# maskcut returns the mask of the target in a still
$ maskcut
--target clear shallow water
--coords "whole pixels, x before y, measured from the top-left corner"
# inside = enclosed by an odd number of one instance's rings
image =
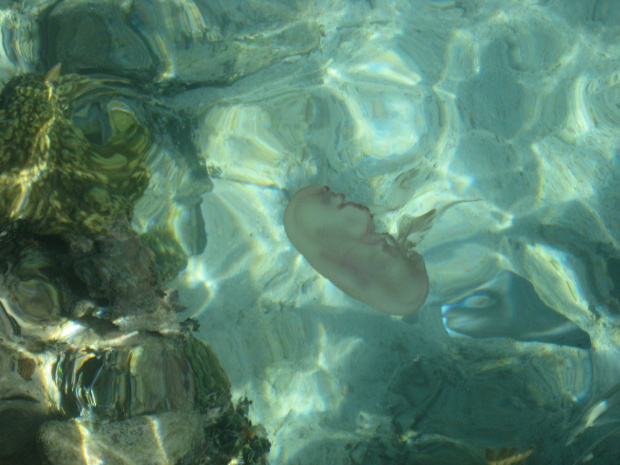
[[[135,227],[139,232],[167,223],[190,256],[188,267],[174,282],[189,315],[201,321],[200,337],[214,348],[232,382],[233,396],[252,399],[250,418],[264,426],[273,443],[271,464],[342,463],[485,463],[484,448],[535,446],[525,463],[609,463],[617,454],[618,306],[618,169],[620,78],[617,67],[620,8],[613,2],[332,2],[302,3],[136,2],[123,8],[104,3],[99,14],[75,3],[24,5],[23,12],[3,15],[4,75],[50,67],[61,61],[66,72],[103,73],[131,80],[124,97],[137,115],[149,122],[156,144],[150,158],[151,186],[136,207]],[[393,233],[402,214],[419,215],[457,200],[476,200],[449,207],[417,245],[429,272],[431,296],[415,317],[394,318],[354,301],[316,273],[289,243],[282,226],[282,213],[292,194],[310,184],[324,184],[371,209],[379,230]],[[451,325],[447,312],[457,307],[463,316]],[[75,28],[76,18],[90,18],[89,27]],[[197,174],[204,163],[212,184]],[[203,253],[203,228],[209,241]]]

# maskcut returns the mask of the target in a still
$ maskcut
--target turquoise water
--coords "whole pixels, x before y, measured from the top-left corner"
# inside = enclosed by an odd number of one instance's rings
[[[618,456],[620,356],[617,325],[620,317],[620,227],[618,150],[620,146],[620,3],[609,1],[402,1],[226,2],[177,0],[173,1],[97,2],[24,2],[20,10],[6,7],[1,18],[4,49],[1,77],[35,70],[43,72],[62,61],[63,72],[117,77],[120,98],[152,132],[154,145],[149,155],[150,185],[136,207],[133,226],[139,233],[166,225],[189,256],[187,268],[171,283],[187,308],[180,316],[200,321],[199,337],[211,345],[231,380],[233,399],[250,398],[250,419],[261,424],[272,443],[271,464],[486,464],[485,448],[515,447],[521,453],[534,446],[525,464],[610,464]],[[431,294],[415,315],[390,316],[353,299],[315,271],[289,242],[281,220],[290,197],[306,185],[324,185],[371,210],[376,230],[396,235],[400,218],[441,210],[426,230],[417,232],[415,250],[425,258]]]

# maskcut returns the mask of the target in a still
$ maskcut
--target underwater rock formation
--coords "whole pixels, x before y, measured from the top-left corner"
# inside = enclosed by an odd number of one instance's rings
[[[141,237],[129,227],[133,206],[148,184],[149,175],[144,160],[149,147],[149,134],[131,112],[112,107],[107,114],[112,135],[100,146],[89,141],[73,124],[67,111],[71,96],[86,92],[97,83],[76,76],[60,77],[56,68],[45,76],[33,73],[12,78],[0,94],[0,158],[2,162],[0,208],[0,463],[10,465],[74,465],[94,463],[134,464],[225,465],[237,458],[247,464],[263,462],[271,444],[247,418],[249,401],[233,405],[228,378],[210,347],[192,335],[197,325],[177,322],[176,292],[164,286],[187,262],[175,239],[155,232]]]
[[[0,161],[2,168],[0,175],[0,216],[10,220],[26,218],[30,226],[45,234],[82,233],[104,233],[111,223],[120,218],[131,219],[133,206],[137,199],[141,197],[148,184],[149,177],[144,161],[150,143],[148,130],[139,124],[130,112],[114,108],[108,115],[112,134],[102,146],[90,143],[68,117],[66,101],[79,91],[75,86],[62,85],[73,78],[58,76],[59,69],[55,68],[45,76],[37,73],[29,73],[10,79],[0,94]]]
[[[304,6],[286,2],[277,4],[244,2],[208,3],[180,3],[137,1],[131,2],[132,22],[127,21],[127,9],[115,0],[89,0],[52,4],[42,15],[41,60],[49,66],[59,62],[65,62],[72,72],[88,72],[94,69],[112,70],[119,75],[130,77],[139,83],[157,84],[172,92],[201,83],[220,85],[229,84],[280,61],[306,55],[320,46],[322,33],[318,22],[305,12]],[[257,18],[255,25],[246,18]]]

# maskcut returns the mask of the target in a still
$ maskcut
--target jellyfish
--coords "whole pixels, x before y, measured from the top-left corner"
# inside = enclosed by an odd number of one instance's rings
[[[398,240],[386,233],[377,233],[369,209],[365,206],[351,202],[345,202],[345,196],[331,191],[328,186],[309,186],[298,191],[291,199],[285,210],[283,222],[286,233],[292,244],[316,271],[349,296],[388,314],[399,315],[413,314],[425,303],[429,289],[429,282],[423,257],[411,249],[411,244],[405,240]]]

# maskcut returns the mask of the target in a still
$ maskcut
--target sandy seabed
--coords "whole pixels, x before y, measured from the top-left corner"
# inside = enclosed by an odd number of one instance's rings
[[[618,453],[615,390],[620,363],[617,351],[618,277],[613,275],[618,253],[618,162],[620,79],[617,69],[619,8],[607,1],[569,8],[564,2],[417,2],[377,3],[318,2],[299,15],[301,21],[318,22],[322,31],[321,45],[304,60],[279,64],[227,89],[218,103],[205,108],[197,141],[210,163],[220,171],[202,205],[210,244],[181,277],[182,293],[203,325],[200,335],[214,346],[232,380],[235,394],[253,399],[253,417],[265,426],[274,444],[270,458],[273,464],[485,463],[484,448],[535,446],[526,464],[606,463]],[[401,215],[419,215],[457,200],[475,200],[450,207],[417,245],[429,271],[431,296],[415,317],[389,317],[348,297],[315,272],[287,241],[282,225],[283,208],[298,188],[322,183],[369,207],[379,230],[394,233]],[[498,292],[493,303],[499,313],[509,308],[522,320],[535,298],[590,335],[591,349],[498,337],[470,338],[447,332],[442,317],[442,305],[492,288],[498,275],[509,272],[532,283],[534,297]],[[602,402],[610,408],[599,417],[591,412]]]

